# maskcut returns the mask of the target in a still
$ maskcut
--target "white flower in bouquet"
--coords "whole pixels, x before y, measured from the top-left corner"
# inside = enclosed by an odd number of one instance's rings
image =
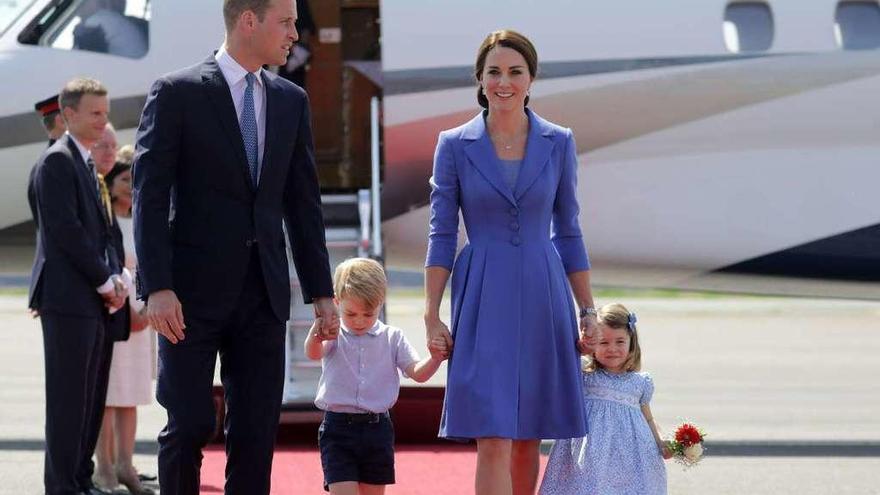
[[[703,448],[701,443],[697,443],[684,449],[683,454],[688,460],[692,462],[696,462],[700,460],[702,456],[703,452]]]

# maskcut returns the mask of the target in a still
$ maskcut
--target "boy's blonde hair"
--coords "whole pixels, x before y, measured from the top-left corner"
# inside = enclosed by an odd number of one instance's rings
[[[598,323],[607,327],[615,329],[625,329],[630,337],[629,354],[623,364],[623,370],[627,372],[641,370],[641,354],[635,317],[624,305],[617,303],[613,303],[602,306],[598,312]],[[584,365],[584,370],[589,372],[594,371],[603,367],[594,356]]]
[[[335,270],[334,279],[334,289],[336,297],[341,300],[348,298],[357,298],[370,307],[378,307],[385,301],[387,281],[383,267],[375,260],[364,258],[351,258],[339,264]]]

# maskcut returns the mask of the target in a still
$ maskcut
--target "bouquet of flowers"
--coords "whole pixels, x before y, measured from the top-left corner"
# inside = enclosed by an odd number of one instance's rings
[[[683,423],[675,429],[673,439],[667,441],[668,448],[671,450],[675,459],[687,467],[690,467],[698,463],[703,458],[703,442],[706,435],[701,429],[694,425],[689,423]]]

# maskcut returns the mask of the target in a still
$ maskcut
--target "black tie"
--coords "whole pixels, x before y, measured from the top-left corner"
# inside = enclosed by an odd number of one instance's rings
[[[94,182],[95,190],[100,198],[100,188],[96,171],[96,165],[90,155],[86,162],[88,168],[90,173],[90,175]]]

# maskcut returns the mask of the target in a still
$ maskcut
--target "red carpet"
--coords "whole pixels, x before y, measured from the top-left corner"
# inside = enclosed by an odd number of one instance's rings
[[[403,445],[397,447],[395,460],[397,483],[386,490],[386,494],[405,495],[464,495],[473,492],[473,479],[476,459],[475,446],[440,445]],[[319,454],[315,448],[279,448],[275,452],[272,477],[272,495],[323,494],[321,465]],[[205,451],[202,470],[202,494],[223,493],[225,453],[222,447],[214,447]],[[541,456],[542,473],[547,456]]]

